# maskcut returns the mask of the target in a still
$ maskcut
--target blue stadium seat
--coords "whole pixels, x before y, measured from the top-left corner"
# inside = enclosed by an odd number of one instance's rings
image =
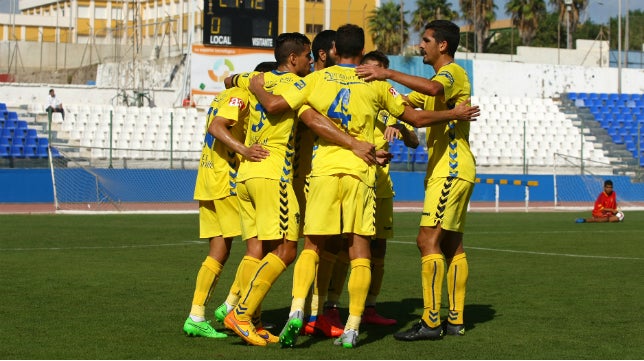
[[[45,147],[49,146],[49,143],[48,138],[44,138],[38,138],[38,145],[41,146],[45,146]]]
[[[390,162],[393,163],[402,163],[403,161],[402,152],[398,151],[394,152],[391,152],[392,156],[393,156]]]
[[[2,135],[0,137],[0,146],[10,146],[12,141],[11,137],[6,136]]]
[[[24,148],[24,156],[27,158],[36,158],[38,157],[37,150],[37,146],[31,145],[25,145]]]
[[[20,144],[14,144],[11,146],[10,155],[11,157],[18,158],[24,158],[24,146]]]
[[[10,111],[10,112],[7,113],[7,120],[11,120],[18,121],[18,114],[15,112]]]
[[[10,130],[12,131],[16,128],[17,124],[17,121],[12,119],[7,119],[5,122],[4,128],[12,129]]]
[[[48,146],[46,145],[38,145],[36,153],[39,158],[48,158]]]
[[[10,151],[10,147],[5,145],[0,144],[0,156],[1,158],[5,158],[9,157]]]
[[[62,158],[62,156],[57,148],[51,147],[51,149],[52,157],[57,158]]]
[[[15,132],[12,138],[12,144],[19,145],[24,145],[25,139],[24,135],[20,132]]]
[[[37,138],[28,136],[28,137],[25,138],[24,143],[25,147],[30,146],[37,147],[38,145]]]
[[[414,153],[414,162],[418,164],[424,164],[428,162],[428,155],[426,151],[425,151],[423,147],[417,147]]]
[[[27,131],[27,137],[33,138],[37,138],[37,130],[32,128],[29,128]]]

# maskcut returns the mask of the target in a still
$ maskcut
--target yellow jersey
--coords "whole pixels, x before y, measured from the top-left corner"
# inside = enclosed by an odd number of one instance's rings
[[[385,109],[396,117],[404,112],[405,104],[401,95],[388,83],[384,81],[366,82],[355,74],[355,65],[339,64],[312,73],[295,83],[282,95],[293,110],[307,104],[333,121],[338,128],[356,139],[374,143],[374,130],[376,116],[381,109]],[[318,136],[313,152],[311,176],[346,174],[354,175],[369,186],[374,186],[376,166],[369,166],[350,150],[329,142]]]
[[[475,160],[469,145],[470,122],[452,120],[447,123],[426,127],[426,140],[428,155],[426,179],[452,177],[474,182],[476,177]],[[470,97],[470,85],[466,71],[460,66],[453,62],[442,66],[432,80],[440,82],[445,90],[443,96],[439,97],[430,96],[415,92],[409,93],[408,98],[412,106],[422,108],[429,111],[438,111],[450,109]]]
[[[246,120],[248,113],[248,92],[238,88],[230,88],[217,95],[213,100],[207,113],[206,124],[206,130],[202,147],[202,155],[199,163],[193,199],[198,200],[211,200],[224,198],[235,194],[237,172],[240,164],[241,157],[209,133],[208,128],[216,115],[233,121],[234,123],[230,129],[232,136],[240,141],[244,139]]]
[[[249,98],[249,123],[245,140],[246,147],[255,144],[259,144],[271,153],[268,157],[259,162],[253,162],[242,159],[237,180],[242,181],[252,178],[262,178],[279,180],[290,183],[292,179],[293,161],[295,145],[295,136],[298,119],[296,111],[290,110],[277,115],[268,114],[264,109],[255,96],[251,94]],[[274,71],[264,73],[265,89],[271,94],[279,95],[302,79],[296,73]],[[258,72],[242,73],[236,80],[235,85],[247,90],[251,78]]]

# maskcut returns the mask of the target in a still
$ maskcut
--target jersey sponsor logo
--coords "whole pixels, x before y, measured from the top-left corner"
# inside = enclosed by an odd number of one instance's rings
[[[437,74],[437,76],[441,76],[447,78],[449,81],[451,86],[452,85],[454,84],[454,79],[452,75],[447,71],[441,71],[441,72]]]
[[[303,81],[305,80],[300,80],[296,82],[295,81],[294,86],[299,90],[303,89],[306,85],[307,84]]]
[[[393,95],[395,97],[399,95],[399,94],[395,88],[394,87],[390,87],[389,89],[389,93]]]
[[[228,105],[230,106],[237,107],[241,109],[243,109],[245,105],[243,100],[241,98],[235,97],[231,97],[229,100]]]

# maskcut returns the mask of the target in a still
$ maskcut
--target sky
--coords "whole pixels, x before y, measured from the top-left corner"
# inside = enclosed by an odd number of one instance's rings
[[[600,24],[607,24],[610,17],[617,17],[619,4],[619,0],[590,0],[589,4],[586,10],[586,14],[591,21]],[[626,5],[631,10],[639,9],[644,11],[644,0],[621,0],[622,4],[622,13],[626,15]],[[495,0],[495,4],[497,5],[497,19],[505,19],[510,17],[505,12],[505,6],[508,1],[506,0]],[[411,10],[415,9],[416,0],[404,0],[404,6],[406,10]],[[449,0],[452,5],[452,9],[460,12],[459,0]],[[548,10],[550,11],[553,9],[549,6],[550,1],[546,0],[546,4],[548,4]],[[582,23],[587,18],[581,18]],[[380,0],[384,2],[388,0]]]
[[[622,1],[622,11],[625,15],[627,6],[632,10],[637,9],[644,10],[644,0],[591,0],[586,11],[587,15],[594,23],[607,24],[610,17],[617,17],[619,1]],[[495,0],[497,7],[497,19],[504,19],[509,17],[504,11],[507,0]],[[0,0],[0,13],[8,13],[11,8],[11,1],[15,2],[15,9],[18,9],[18,0]],[[404,0],[406,10],[415,9],[415,0]],[[458,0],[449,0],[453,4],[452,9],[459,11]],[[545,1],[549,4],[549,0]],[[584,17],[582,21],[586,20]]]

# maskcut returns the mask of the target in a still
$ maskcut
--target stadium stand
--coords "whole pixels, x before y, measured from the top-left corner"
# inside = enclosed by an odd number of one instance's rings
[[[30,127],[29,123],[25,120],[21,119],[18,113],[9,109],[5,102],[0,102],[0,158],[13,159],[27,159],[48,158],[47,146],[49,144],[46,137],[39,137],[37,129]],[[44,143],[44,152],[40,151],[39,146]]]
[[[640,167],[644,166],[644,138],[642,133],[644,133],[644,94],[638,94],[590,93],[582,93],[572,92],[565,95],[577,108],[589,111],[593,118],[608,135],[615,145],[622,145],[637,163]]]

